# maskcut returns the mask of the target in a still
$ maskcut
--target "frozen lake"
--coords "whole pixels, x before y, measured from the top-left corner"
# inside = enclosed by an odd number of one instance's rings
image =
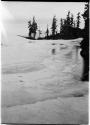
[[[11,41],[7,42],[3,42],[2,45],[1,52],[2,50],[2,122],[5,123],[27,123],[54,124],[84,124],[88,123],[88,83],[86,82],[84,83],[80,81],[80,79],[82,72],[82,65],[83,67],[82,59],[79,53],[80,53],[80,49],[78,49],[78,55],[76,52],[75,46],[75,40],[35,40],[37,41],[23,39],[25,38],[16,37],[13,42]],[[52,54],[52,49],[55,49],[55,54]],[[77,43],[82,39],[77,39],[76,42]]]

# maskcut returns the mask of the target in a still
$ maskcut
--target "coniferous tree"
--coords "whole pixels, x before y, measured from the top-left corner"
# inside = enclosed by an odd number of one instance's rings
[[[88,34],[89,28],[89,3],[86,3],[85,6],[85,10],[83,15],[82,15],[84,19],[85,23],[85,29],[84,27],[85,31],[86,34]],[[87,32],[88,33],[86,33],[86,32]],[[86,35],[85,34],[85,36],[86,36]],[[87,36],[88,38],[88,35]]]
[[[69,33],[70,35],[69,29],[71,25],[71,21],[70,12],[69,10],[66,18],[66,19],[63,20],[64,22],[62,26],[60,34],[61,34],[61,35],[64,39],[69,37],[70,36]]]
[[[30,38],[33,33],[33,38],[35,39],[37,28],[37,24],[35,20],[35,17],[33,17],[33,21],[31,22],[30,20],[28,23],[29,32],[29,36]]]
[[[39,31],[39,37],[40,39],[40,35],[42,34],[42,32],[39,28],[38,33]]]
[[[70,24],[73,28],[74,22],[74,17],[72,13],[71,16]]]
[[[57,23],[56,25],[57,20],[55,15],[53,18],[52,25],[51,30],[52,28],[52,36],[54,37],[56,33]]]
[[[66,20],[66,24],[69,25],[70,25],[70,12],[69,10],[67,16]]]
[[[49,35],[49,31],[48,26],[47,24],[46,35],[47,39]]]
[[[63,28],[63,23],[64,25],[63,20],[61,17],[60,22],[60,33]]]
[[[73,22],[73,26],[75,29],[76,26],[75,19]]]
[[[64,27],[67,23],[67,20],[65,19],[63,19],[63,25]]]
[[[35,18],[36,17],[33,17],[32,28],[32,32],[34,35],[34,39],[35,39],[37,28],[37,24]]]
[[[80,15],[80,11],[77,15],[77,28],[81,27],[80,26],[80,17],[81,19]]]
[[[63,19],[63,24],[62,22],[62,18],[61,20],[61,21],[60,21],[62,25],[61,24],[60,36],[61,38],[66,39],[70,39],[77,38],[81,36],[81,30],[79,29],[75,29],[77,28],[76,25],[78,23],[75,22],[73,14],[69,13],[71,12],[69,10],[66,18],[67,19]],[[78,15],[79,15],[79,14],[78,13]],[[78,22],[79,22],[79,21],[78,20]]]
[[[31,21],[28,21],[28,25],[29,31],[29,37],[31,37],[32,30],[32,26]]]

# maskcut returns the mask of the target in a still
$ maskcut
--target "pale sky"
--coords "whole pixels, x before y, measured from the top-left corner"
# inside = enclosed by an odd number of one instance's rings
[[[23,30],[23,35],[25,31],[26,33],[28,23],[27,22],[31,19],[32,19],[33,16],[35,16],[39,26],[40,26],[40,28],[42,27],[43,32],[46,28],[46,27],[48,23],[50,28],[51,27],[52,19],[55,14],[58,21],[57,22],[58,26],[59,24],[60,18],[66,18],[67,12],[70,10],[73,15],[74,13],[74,17],[76,20],[76,16],[79,11],[82,14],[84,12],[85,2],[2,2],[2,19],[4,28],[8,29],[9,27],[9,31],[7,32],[13,32],[12,29],[13,26],[15,28],[14,32],[17,33],[21,31],[21,35]],[[81,24],[81,28],[85,27],[84,26],[83,22],[83,18],[81,18],[82,22]],[[17,29],[15,25],[16,24],[18,25]],[[21,26],[19,25],[24,24]]]

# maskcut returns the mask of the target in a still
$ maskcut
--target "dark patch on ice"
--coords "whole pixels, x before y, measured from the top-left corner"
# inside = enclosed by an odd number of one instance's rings
[[[35,43],[35,41],[30,41],[27,43]]]
[[[82,93],[75,93],[71,95],[74,97],[84,97],[84,94]]]
[[[23,76],[19,76],[17,77],[21,77]]]
[[[23,80],[19,80],[21,82],[25,82]]]
[[[88,94],[88,90],[83,91],[83,89],[81,93],[81,91],[79,92],[74,92],[67,94],[61,96],[63,97],[83,97]]]
[[[57,45],[54,43],[52,43],[52,45]]]
[[[68,46],[64,44],[60,44],[60,49],[64,49],[68,48]]]
[[[1,43],[1,47],[8,47],[8,45],[6,44]]]
[[[52,54],[55,55],[56,53],[56,49],[52,49]]]
[[[65,45],[61,43],[60,45]]]

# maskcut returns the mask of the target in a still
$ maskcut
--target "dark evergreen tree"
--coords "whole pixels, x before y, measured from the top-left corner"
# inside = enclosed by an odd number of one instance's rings
[[[80,26],[80,17],[81,19],[80,15],[80,11],[77,15],[77,28],[81,27]]]
[[[48,26],[47,24],[46,35],[47,39],[49,35],[49,31]]]
[[[70,23],[70,24],[73,28],[74,22],[74,18],[73,14],[71,14]]]
[[[39,33],[39,39],[41,37],[42,31],[41,32],[40,27],[38,31]]]
[[[62,31],[64,22],[63,21],[62,17],[60,20],[60,33]]]
[[[29,37],[31,37],[32,30],[32,26],[31,21],[28,21],[28,25],[29,31]]]
[[[76,26],[75,19],[73,22],[73,26],[75,29]]]
[[[71,15],[69,10],[66,18],[67,19],[63,19],[63,22],[61,18],[61,22],[60,20],[61,24],[60,37],[63,39],[73,39],[81,37],[82,33],[81,35],[81,29],[76,27],[75,25],[76,25],[73,14],[72,13]]]
[[[37,24],[35,20],[35,17],[33,17],[33,19],[32,24],[30,20],[28,23],[29,33],[29,37],[32,37],[31,35],[33,34],[33,38],[35,39],[37,28]]]
[[[65,26],[67,25],[67,19],[63,19],[63,23],[64,21],[63,26]]]
[[[70,12],[69,10],[67,16],[66,20],[66,24],[69,25],[70,25],[70,20],[71,22],[70,17]]]
[[[65,39],[69,39],[71,37],[72,33],[70,31],[72,30],[70,28],[73,23],[73,15],[71,19],[70,15],[70,11],[69,10],[66,18],[67,19],[63,19],[63,22],[61,18],[61,25],[60,36]],[[72,21],[72,22],[71,23],[71,21]]]
[[[57,23],[56,25],[57,21],[56,16],[53,17],[52,25],[51,30],[52,28],[52,33],[53,39],[56,33]]]
[[[88,2],[85,6],[85,10],[83,15],[82,15],[84,19],[85,23],[85,29],[84,27],[85,31],[85,37],[86,35],[88,39],[89,36],[88,35],[89,31],[88,33],[89,29],[89,4]],[[87,36],[86,34],[87,32]]]
[[[33,17],[32,28],[32,32],[34,35],[34,39],[35,39],[37,28],[37,24],[35,18],[36,17]]]

